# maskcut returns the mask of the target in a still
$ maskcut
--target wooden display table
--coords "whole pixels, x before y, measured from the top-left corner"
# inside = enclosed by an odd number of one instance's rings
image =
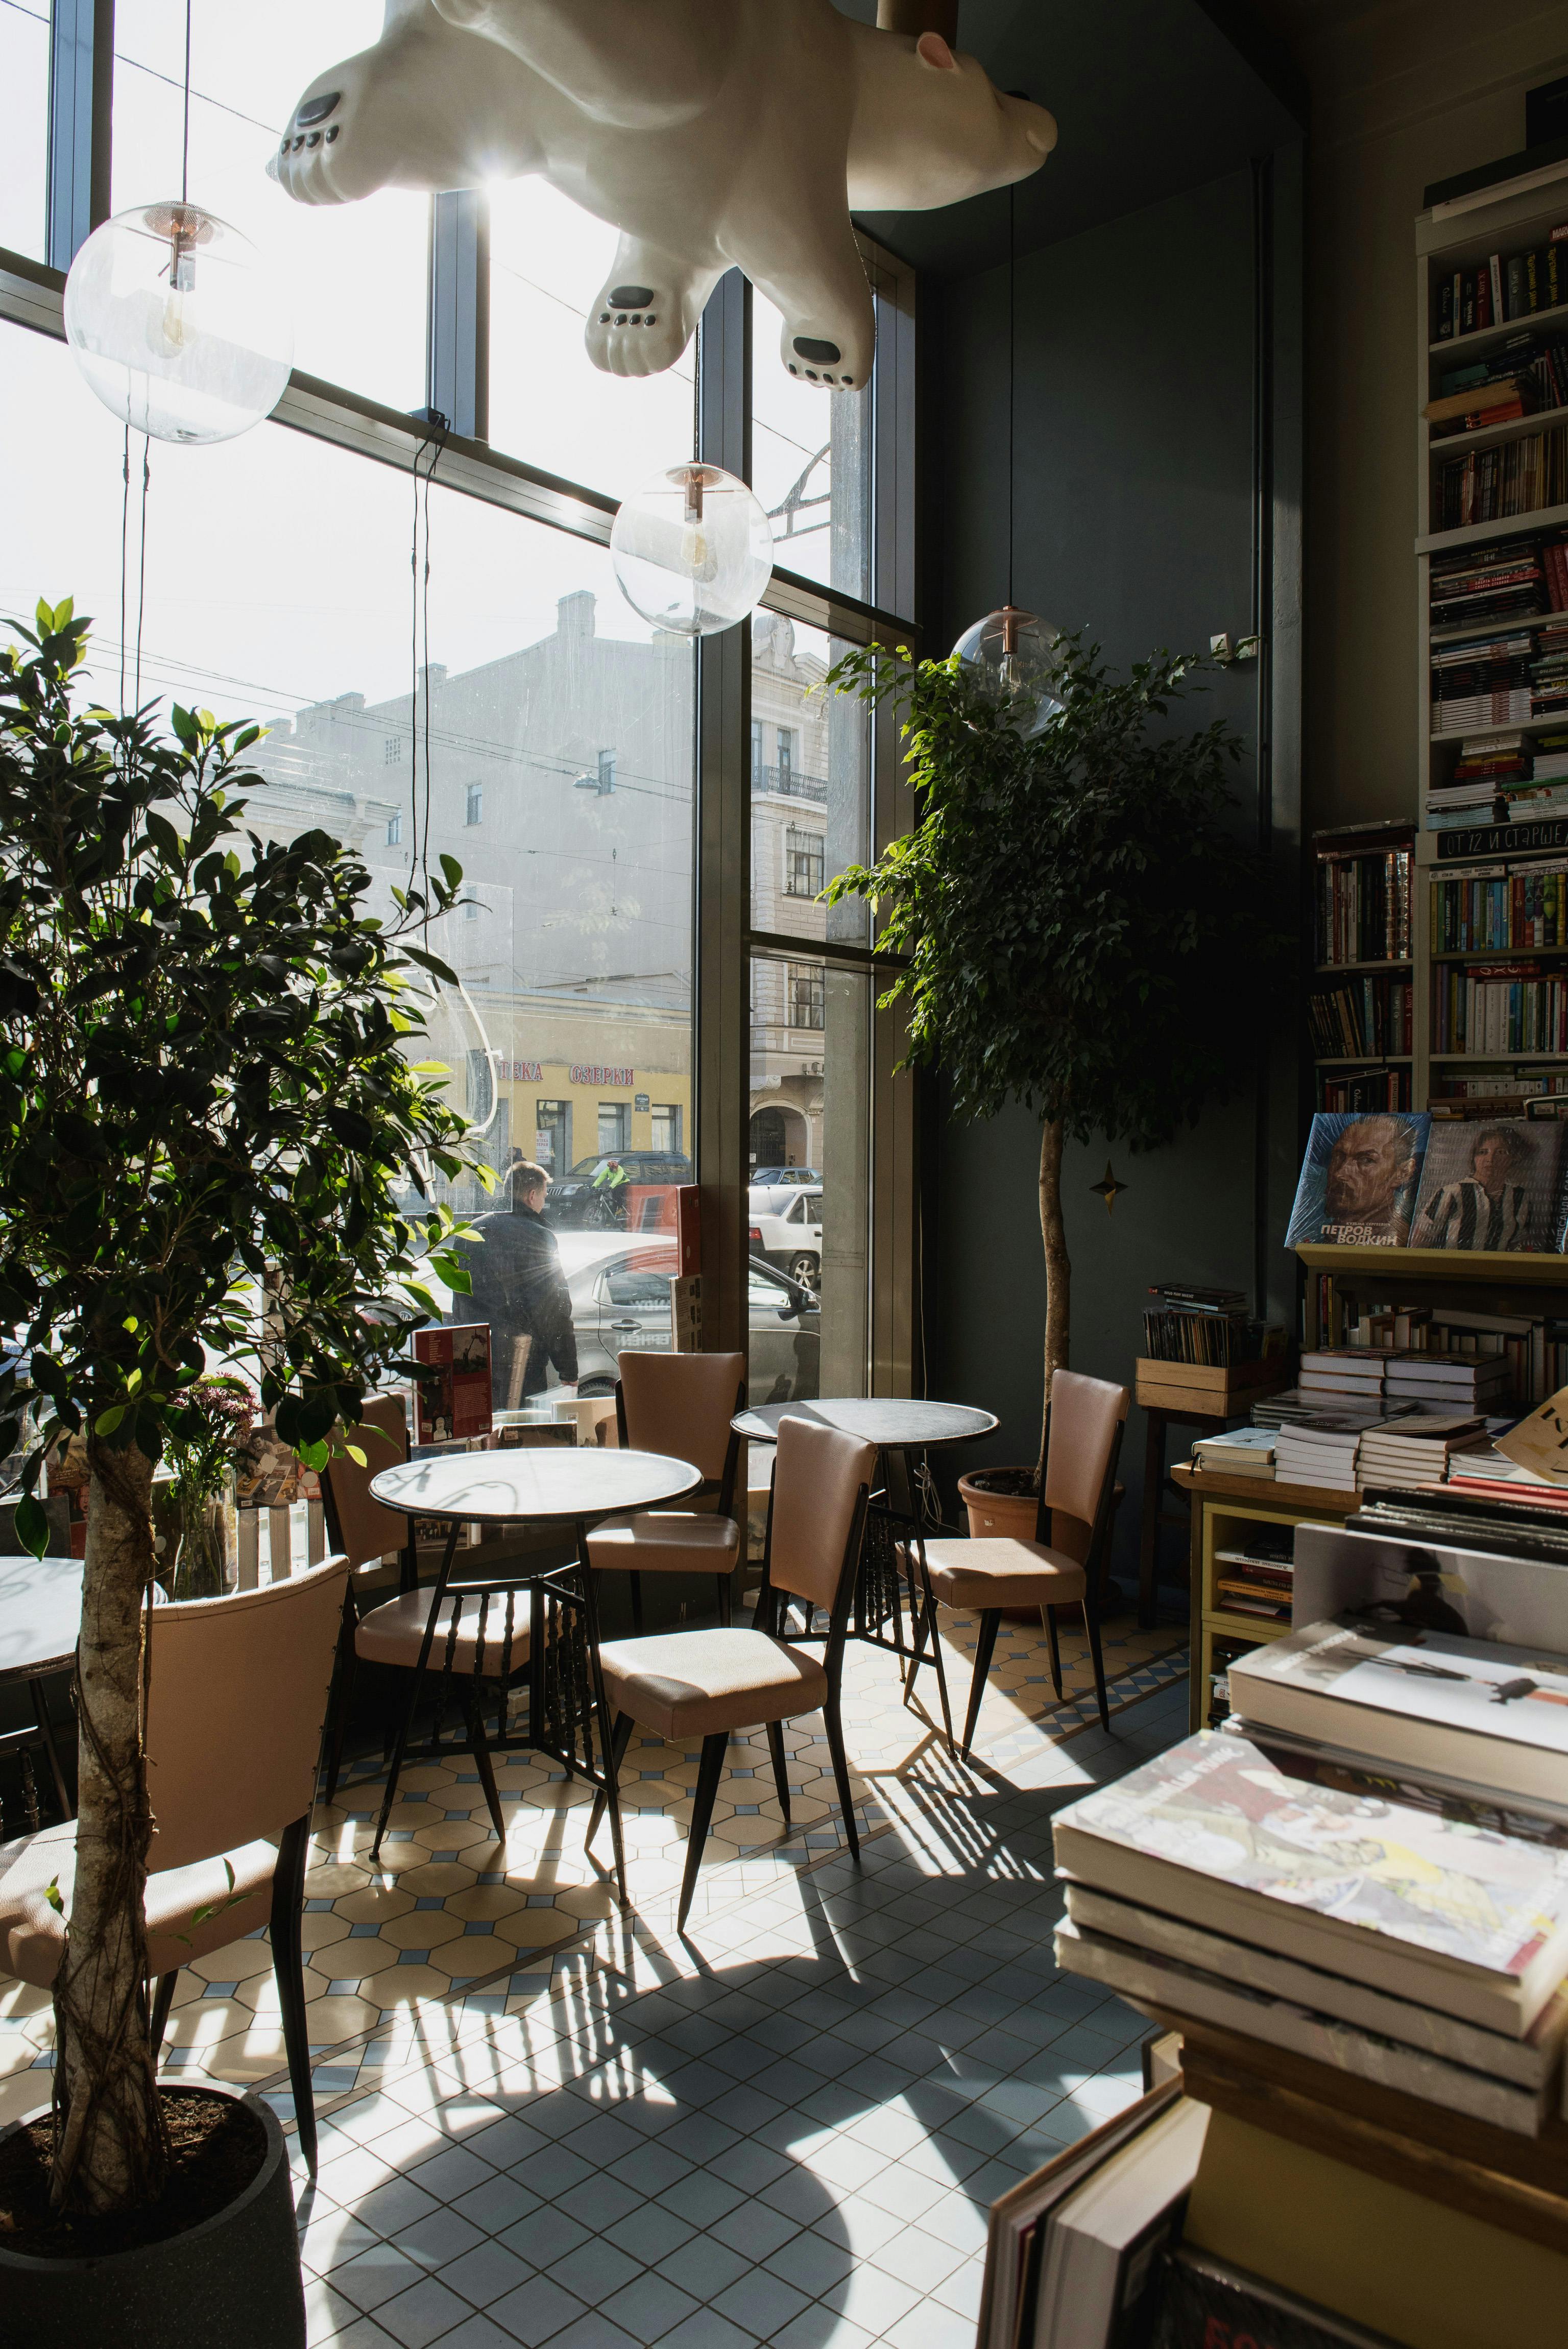
[[[1190,1726],[1194,1732],[1207,1724],[1214,1641],[1220,1640],[1259,1645],[1281,1637],[1290,1628],[1288,1622],[1226,1611],[1218,1602],[1214,1588],[1216,1548],[1228,1544],[1227,1527],[1239,1524],[1295,1525],[1307,1522],[1340,1524],[1361,1505],[1359,1493],[1303,1485],[1179,1464],[1171,1471],[1171,1480],[1187,1495],[1191,1513],[1191,1555],[1190,1574],[1191,1650],[1190,1689]]]
[[[1233,1421],[1248,1417],[1255,1402],[1287,1386],[1291,1374],[1283,1363],[1258,1361],[1227,1367],[1198,1365],[1139,1357],[1135,1365],[1135,1400],[1146,1413],[1146,1444],[1140,1519],[1138,1619],[1140,1628],[1150,1628],[1155,1621],[1159,1535],[1165,1525],[1187,1532],[1188,1520],[1165,1509],[1167,1438],[1171,1425],[1196,1426],[1208,1434],[1217,1433]]]

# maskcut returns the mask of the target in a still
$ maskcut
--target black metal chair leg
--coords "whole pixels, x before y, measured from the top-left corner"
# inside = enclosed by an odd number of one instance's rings
[[[828,1740],[844,1831],[851,1856],[858,1863],[860,1849],[840,1711],[837,1689],[831,1691],[823,1709]]]
[[[28,1683],[29,1696],[34,1711],[34,1718],[45,1747],[63,1821],[75,1816],[69,1798],[48,1709],[47,1692],[43,1679],[32,1678]]]
[[[629,1742],[634,1723],[631,1714],[620,1713],[615,1718],[613,1730],[611,1750],[613,1768],[617,1778]],[[603,1819],[606,1806],[606,1797],[603,1790],[596,1790],[584,1839],[585,1847],[591,1845]]]
[[[454,1520],[445,1548],[441,1567],[432,1591],[430,1608],[417,1664],[413,1670],[407,1703],[395,1738],[384,1798],[380,1807],[369,1857],[372,1866],[377,1861],[395,1800],[400,1774],[416,1716],[437,1622],[445,1599],[460,1525]]]
[[[789,1826],[792,1821],[782,1723],[775,1721],[767,1724],[767,1734],[776,1786],[785,1825]]]
[[[629,1572],[632,1624],[634,1636],[640,1636],[644,1630],[644,1618],[642,1579],[640,1571],[634,1569]]]
[[[173,1968],[157,1979],[150,2022],[150,2034],[154,2067],[160,2060],[178,1975],[178,1968]]]
[[[677,1916],[677,1931],[684,1931],[694,1893],[728,1744],[728,1732],[719,1731],[705,1738],[702,1747]]]
[[[317,2141],[303,1977],[302,1915],[304,1887],[311,1823],[308,1813],[284,1828],[273,1878],[270,1925],[272,1949],[299,2143],[312,2178],[317,2172]]]
[[[1058,1702],[1062,1701],[1064,1693],[1057,1628],[1053,1609],[1048,1603],[1041,1607],[1040,1612],[1048,1644],[1049,1661],[1055,1694]]]
[[[356,1632],[357,1620],[350,1587],[346,1587],[342,1621],[328,1706],[329,1733],[324,1800],[328,1806],[334,1802],[338,1784],[356,1665]]]
[[[477,1699],[470,1698],[466,1707],[468,1723],[469,1750],[475,1761],[498,1842],[505,1845],[506,1830],[490,1747]]]
[[[1000,1623],[1000,1609],[983,1610],[980,1619],[980,1628],[967,1715],[961,1750],[965,1759],[969,1756]]]
[[[600,1659],[600,1639],[595,1578],[588,1564],[587,1526],[581,1522],[576,1525],[577,1552],[581,1579],[584,1633],[591,1683],[591,1723],[596,1723],[600,1763],[603,1775],[604,1806],[609,1813],[614,1868],[620,1902],[624,1909],[629,1901],[622,1817],[618,1790],[618,1769],[614,1757],[614,1733]],[[593,1743],[591,1725],[586,1724],[588,1768],[592,1774]]]
[[[1109,1719],[1099,1629],[1096,1613],[1086,1594],[1083,1603],[1083,1611],[1091,1653],[1096,1696],[1102,1727],[1109,1730]]]
[[[911,1610],[914,1630],[914,1645],[905,1688],[904,1703],[909,1704],[916,1670],[923,1660],[925,1638],[929,1629],[932,1644],[932,1661],[935,1668],[945,1740],[950,1753],[954,1750],[950,1702],[934,1596],[930,1587],[929,1571],[922,1548],[918,1556],[923,1599],[920,1611],[916,1614],[913,1569],[909,1580]]]
[[[717,1576],[718,1609],[722,1628],[730,1628],[732,1619],[731,1582],[729,1573],[724,1573]]]

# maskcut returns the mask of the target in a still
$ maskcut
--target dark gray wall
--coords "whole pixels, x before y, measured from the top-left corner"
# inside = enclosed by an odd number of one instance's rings
[[[1251,624],[1254,553],[1257,200],[1252,171],[1234,172],[1020,259],[1016,268],[1016,601],[1066,626],[1083,626],[1119,667],[1159,647],[1206,649],[1212,633],[1246,634]],[[1130,1384],[1147,1288],[1161,1278],[1253,1288],[1260,1269],[1271,1311],[1294,1314],[1294,1273],[1280,1244],[1298,1141],[1288,1004],[1282,1001],[1281,1050],[1260,1101],[1258,1071],[1243,1067],[1239,1092],[1168,1149],[1137,1157],[1102,1142],[1068,1151],[1063,1179],[1073,1268],[1074,1367]],[[1036,1192],[1039,1124],[1020,1110],[967,1127],[945,1120],[940,1080],[928,1090],[925,1153],[928,1380],[932,1393],[986,1404],[1001,1415],[999,1434],[973,1461],[1032,1461],[1039,1427],[1044,1289]],[[934,649],[944,649],[970,620],[1004,602],[1007,583],[1007,278],[1005,267],[939,288],[924,312],[934,429],[927,452],[925,610]],[[1266,812],[1277,859],[1292,865],[1296,834],[1294,733],[1279,705],[1294,663],[1295,478],[1266,512],[1278,527],[1274,691],[1264,690],[1274,737]],[[1274,187],[1276,220],[1261,233],[1288,263],[1267,347],[1284,366],[1267,412],[1294,407],[1292,252],[1298,251],[1293,159]],[[1221,713],[1253,744],[1259,726],[1259,670],[1247,664],[1212,680],[1189,723]],[[1135,1412],[1122,1456],[1129,1499],[1118,1527],[1118,1572],[1135,1557],[1145,1428]],[[1253,833],[1259,824],[1256,768],[1243,768],[1236,823]],[[1110,1216],[1091,1190],[1110,1155],[1126,1189]],[[1280,461],[1294,474],[1294,440],[1284,432]]]

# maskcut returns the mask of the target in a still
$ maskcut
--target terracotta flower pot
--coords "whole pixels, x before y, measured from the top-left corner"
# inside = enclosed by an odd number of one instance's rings
[[[987,1490],[989,1478],[1028,1479],[1033,1472],[1026,1469],[992,1469],[961,1476],[957,1491],[967,1510],[971,1538],[1012,1538],[1028,1540],[1035,1539],[1039,1496],[1034,1492],[1014,1493]]]

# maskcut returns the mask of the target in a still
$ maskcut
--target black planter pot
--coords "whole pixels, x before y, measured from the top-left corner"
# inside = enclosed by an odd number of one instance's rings
[[[273,2112],[259,2099],[245,2098],[266,2131],[266,2150],[259,2173],[228,2208],[168,2240],[99,2258],[52,2259],[21,2256],[0,2244],[0,2349],[306,2349],[305,2314],[286,2143]]]

